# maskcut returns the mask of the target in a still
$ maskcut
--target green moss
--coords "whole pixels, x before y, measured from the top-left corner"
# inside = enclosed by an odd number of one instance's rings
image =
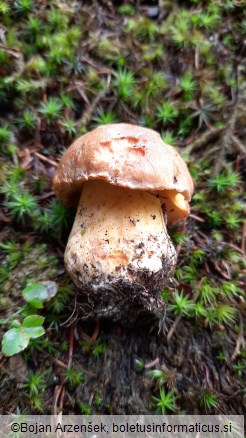
[[[13,297],[20,297],[20,290],[26,286],[27,282],[33,279],[36,282],[49,279],[50,280],[56,276],[57,270],[57,260],[55,256],[48,253],[47,246],[46,244],[34,244],[32,240],[28,240],[24,245],[13,241],[7,242],[1,245],[1,249],[5,252],[6,258],[2,261],[1,266],[2,268],[6,267],[8,270],[8,278],[2,283],[2,292]]]

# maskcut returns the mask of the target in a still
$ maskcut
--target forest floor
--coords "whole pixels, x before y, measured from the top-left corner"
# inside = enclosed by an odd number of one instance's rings
[[[3,341],[0,356],[0,413],[129,414],[137,413],[214,414],[244,414],[246,409],[245,276],[245,242],[246,238],[245,211],[246,127],[246,44],[246,3],[242,0],[181,1],[175,0],[125,2],[106,0],[78,1],[0,0],[0,223],[0,335]],[[157,130],[165,141],[177,148],[187,163],[195,184],[190,217],[185,221],[172,226],[169,231],[178,252],[178,264],[173,278],[161,294],[165,309],[164,315],[145,314],[133,328],[131,321],[83,321],[76,308],[77,290],[64,270],[63,255],[75,213],[54,197],[52,177],[62,154],[75,138],[104,123],[128,122]]]

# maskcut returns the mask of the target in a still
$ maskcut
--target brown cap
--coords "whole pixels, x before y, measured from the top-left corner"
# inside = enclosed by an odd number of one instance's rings
[[[189,201],[193,192],[193,182],[185,163],[177,151],[171,146],[164,143],[158,133],[153,130],[130,124],[120,123],[122,124],[103,125],[77,139],[64,154],[55,173],[53,183],[56,196],[64,201],[66,205],[76,206],[80,197],[82,185],[86,180],[101,179],[111,184],[138,190],[150,191],[160,196],[160,202],[166,206],[168,219],[171,223],[184,218],[189,214]]]

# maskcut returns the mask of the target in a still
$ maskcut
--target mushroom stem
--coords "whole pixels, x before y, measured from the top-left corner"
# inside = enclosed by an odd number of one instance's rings
[[[79,288],[88,287],[92,290],[105,289],[112,284],[117,287],[117,282],[142,285],[143,289],[148,290],[146,278],[156,276],[158,282],[149,287],[160,291],[166,283],[166,279],[175,266],[176,262],[176,252],[167,231],[159,199],[151,194],[146,192],[112,185],[100,180],[92,180],[84,184],[74,224],[70,235],[65,254],[65,265],[71,276]]]

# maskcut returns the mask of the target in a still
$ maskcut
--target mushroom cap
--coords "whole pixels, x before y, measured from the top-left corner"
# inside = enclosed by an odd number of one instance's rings
[[[180,210],[176,202],[170,204],[171,212],[169,222],[174,222],[182,219],[189,214],[189,201],[193,192],[193,182],[185,162],[177,151],[171,146],[164,143],[157,132],[144,127],[123,123],[101,126],[77,139],[68,149],[61,159],[54,176],[53,183],[55,194],[60,199],[68,206],[77,206],[81,193],[83,183],[89,180],[100,179],[111,184],[131,189],[148,191],[160,196],[160,202],[164,205],[168,195],[167,191],[173,194],[182,194],[183,205]]]

